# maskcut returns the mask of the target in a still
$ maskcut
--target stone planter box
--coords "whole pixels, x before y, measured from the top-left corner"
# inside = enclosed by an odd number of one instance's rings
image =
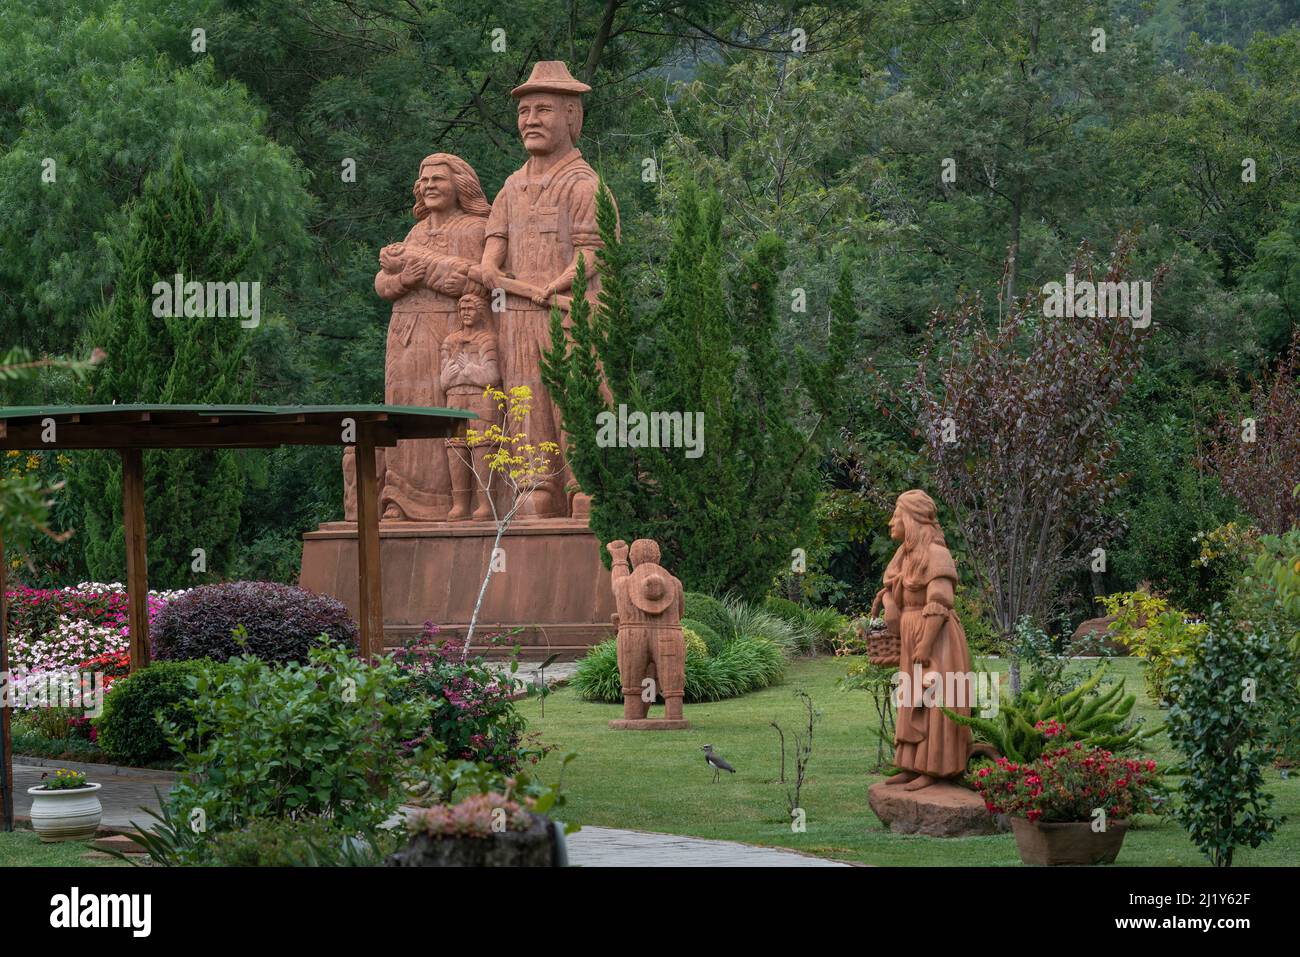
[[[557,867],[568,866],[563,825],[541,815],[533,815],[532,827],[525,831],[508,831],[481,837],[460,836],[454,837],[433,837],[426,834],[415,834],[406,848],[390,856],[387,863],[392,867]]]
[[[27,792],[33,799],[30,815],[32,827],[43,842],[75,841],[88,840],[95,836],[102,817],[102,806],[97,792],[101,789],[100,783],[90,783],[83,787],[55,790],[49,790],[41,786],[30,787]]]
[[[1090,822],[1032,823],[1025,818],[1015,817],[1010,821],[1023,864],[1048,866],[1109,864],[1115,861],[1127,831],[1128,822],[1123,820],[1110,821],[1105,832],[1093,832]]]

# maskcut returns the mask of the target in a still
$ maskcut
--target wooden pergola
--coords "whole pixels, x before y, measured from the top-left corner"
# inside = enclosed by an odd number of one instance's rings
[[[457,437],[476,413],[457,409],[367,405],[308,406],[95,405],[76,407],[0,407],[0,450],[118,450],[122,459],[131,671],[147,666],[150,660],[143,451],[147,449],[272,448],[284,445],[354,445],[357,498],[360,653],[369,659],[383,650],[383,622],[375,448],[393,446],[400,440]],[[10,709],[0,706],[0,781],[4,831],[13,829]],[[0,540],[0,674],[8,674],[6,572]]]

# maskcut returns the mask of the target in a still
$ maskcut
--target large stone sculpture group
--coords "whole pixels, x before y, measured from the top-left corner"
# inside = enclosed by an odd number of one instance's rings
[[[579,256],[585,256],[591,298],[599,288],[595,254],[601,245],[596,220],[597,175],[576,147],[584,121],[581,95],[591,88],[572,77],[562,61],[538,61],[528,81],[511,91],[517,101],[518,129],[529,160],[507,180],[489,205],[474,169],[460,157],[438,152],[423,159],[413,190],[415,224],[403,241],[381,249],[375,291],[393,304],[386,349],[385,402],[393,405],[458,407],[491,412],[480,400],[485,386],[531,389],[531,409],[519,427],[532,444],[563,443],[559,412],[541,381],[540,360],[550,343],[550,311],[567,304]],[[456,521],[491,518],[490,504],[467,483],[487,484],[481,456],[468,456],[461,442],[439,450],[434,442],[401,442],[380,460],[381,514],[385,521]],[[519,513],[522,518],[555,518],[584,514],[584,501],[560,452],[529,492]],[[346,518],[355,516],[355,499],[349,490]]]
[[[474,411],[479,432],[500,421],[500,408],[484,389],[528,386],[533,402],[522,427],[530,442],[565,444],[558,412],[541,380],[540,357],[549,346],[551,308],[567,308],[579,257],[586,259],[590,298],[598,291],[597,176],[576,147],[582,129],[584,85],[559,61],[542,61],[512,94],[517,101],[519,135],[530,157],[489,204],[474,168],[457,156],[438,152],[423,158],[413,189],[415,224],[403,240],[380,249],[375,291],[393,304],[386,349],[385,401],[398,406],[450,406]],[[496,609],[526,624],[549,602],[557,624],[579,644],[602,634],[601,616],[612,598],[625,712],[615,728],[682,729],[685,680],[682,583],[660,565],[659,546],[649,539],[608,544],[613,566],[608,586],[599,583],[603,570],[574,574],[567,557],[589,560],[595,541],[585,526],[586,503],[561,455],[531,489],[521,516],[544,524],[510,546],[530,560],[527,573],[498,595]],[[386,525],[424,523],[406,536],[415,550],[400,553],[411,569],[410,587],[400,593],[404,629],[426,618],[457,625],[458,605],[478,571],[481,545],[446,528],[495,516],[484,447],[455,440],[402,442],[378,457],[380,512]],[[899,544],[876,599],[897,649],[899,673],[966,674],[972,669],[965,637],[953,607],[957,573],[929,495],[914,489],[899,497],[889,532]],[[964,772],[972,748],[969,729],[950,720],[939,708],[912,700],[898,703],[894,777],[870,789],[871,807],[895,829],[942,834],[987,830],[989,817],[972,793],[945,783]],[[324,526],[307,537],[302,579],[307,586],[335,592],[356,530]],[[349,522],[356,517],[355,491],[347,484],[345,511]],[[647,708],[662,696],[664,717],[651,720]],[[352,461],[345,461],[345,483],[353,476]],[[539,643],[552,641],[542,626]]]
[[[402,239],[379,250],[374,291],[391,305],[386,346],[384,397],[387,405],[466,408],[478,416],[466,426],[482,434],[495,424],[537,449],[551,442],[560,450],[522,481],[517,493],[488,467],[494,447],[458,439],[404,441],[376,453],[386,641],[390,646],[419,633],[425,621],[437,621],[448,638],[465,634],[474,615],[482,625],[474,634],[512,633],[531,658],[557,652],[574,657],[607,635],[613,600],[597,540],[588,527],[589,500],[577,487],[565,457],[560,414],[541,379],[541,357],[550,345],[551,308],[567,312],[580,256],[589,276],[587,296],[598,293],[597,175],[578,149],[588,88],[560,61],[536,62],[528,80],[513,90],[520,141],[529,156],[490,202],[471,163],[450,153],[434,153],[421,160],[412,190],[414,224]],[[300,582],[310,589],[335,595],[356,608],[357,539],[353,449],[344,451],[344,522],[329,522],[305,536]],[[527,416],[504,422],[499,403],[483,394],[489,388],[510,394],[521,386],[530,391]],[[514,507],[517,521],[499,540],[496,520]],[[489,561],[498,573],[479,602],[479,587]]]

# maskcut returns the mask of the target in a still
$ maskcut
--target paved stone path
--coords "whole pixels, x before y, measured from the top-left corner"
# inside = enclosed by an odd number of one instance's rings
[[[551,687],[568,681],[576,671],[577,661],[553,662],[545,671],[546,684]],[[530,662],[520,661],[518,669],[512,677],[517,681],[522,681],[529,685],[538,685],[538,667],[541,662]],[[489,662],[490,666],[508,676],[508,664]]]
[[[591,867],[822,867],[846,865],[785,850],[717,840],[589,826],[567,837],[570,865]],[[102,822],[104,826],[126,828],[134,824],[147,826],[154,820],[140,810],[140,806],[158,807],[155,789],[165,795],[174,783],[175,775],[168,772],[44,760],[42,764],[27,763],[43,759],[16,758],[14,766],[16,793],[15,813],[23,817],[29,813],[31,801],[24,791],[40,782],[42,773],[56,767],[84,771],[91,780],[104,785],[99,794],[104,810]]]
[[[735,842],[589,826],[584,826],[581,831],[567,836],[570,863],[577,866],[596,867],[843,867],[847,865],[786,850],[748,845]]]
[[[169,793],[176,777],[171,772],[142,769],[120,768],[104,765],[49,761],[16,757],[14,763],[15,793],[15,815],[25,816],[29,815],[32,800],[25,790],[40,783],[42,774],[54,768],[64,768],[86,772],[89,780],[103,785],[99,794],[104,811],[101,823],[105,827],[126,828],[136,825],[150,826],[154,820],[141,810],[141,806],[159,807],[155,790],[165,795]],[[44,762],[39,765],[28,763],[38,760]]]

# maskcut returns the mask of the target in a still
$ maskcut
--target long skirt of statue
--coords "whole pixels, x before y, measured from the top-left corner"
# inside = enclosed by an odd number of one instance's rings
[[[924,688],[911,687],[917,670],[916,652],[925,632],[924,607],[904,606],[899,626],[900,642],[900,669],[907,677],[905,686],[912,691],[911,700],[904,701],[897,709],[895,764],[901,769],[936,778],[952,777],[965,771],[971,744],[971,730],[948,719],[938,705],[942,704],[957,713],[969,716],[976,688],[965,683],[972,670],[964,629],[956,615],[949,610],[945,625],[935,640],[929,665],[920,669],[924,683],[934,679],[938,687],[934,697],[923,696]],[[936,706],[907,707],[903,705],[922,705],[932,699]],[[949,701],[945,696],[955,692],[963,696]]]

